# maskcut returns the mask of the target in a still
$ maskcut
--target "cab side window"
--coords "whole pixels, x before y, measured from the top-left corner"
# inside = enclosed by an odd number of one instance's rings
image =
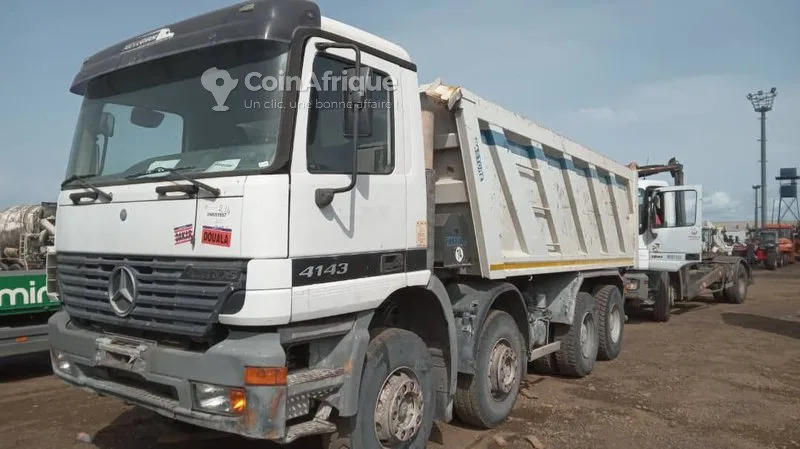
[[[309,104],[309,121],[307,141],[307,170],[313,174],[346,174],[352,172],[353,137],[344,129],[346,101],[342,75],[346,68],[352,67],[352,64],[328,55],[317,55],[314,64],[314,79],[311,88]],[[370,75],[366,87],[366,98],[359,114],[367,114],[371,116],[371,132],[366,136],[360,129],[358,140],[358,158],[357,165],[359,174],[391,174],[394,168],[393,127],[393,97],[387,75],[370,68]]]

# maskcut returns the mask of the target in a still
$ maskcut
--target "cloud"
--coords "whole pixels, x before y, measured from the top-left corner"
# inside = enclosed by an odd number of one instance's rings
[[[610,153],[617,160],[652,164],[665,163],[674,156],[683,163],[687,184],[702,184],[708,204],[707,215],[732,219],[747,219],[751,217],[752,185],[760,183],[760,153],[758,117],[745,97],[747,92],[772,86],[749,76],[726,74],[713,74],[681,77],[635,85],[626,94],[616,97],[607,94],[605,101],[577,108],[560,119],[567,126],[581,131],[581,139],[591,143],[599,152]],[[778,195],[778,184],[774,179],[781,167],[792,167],[800,164],[796,142],[800,141],[800,128],[796,125],[800,112],[800,81],[779,84],[774,110],[768,113],[767,128],[767,203]]]
[[[704,219],[717,220],[723,220],[741,218],[743,210],[740,202],[732,198],[727,192],[721,191],[716,191],[709,194],[705,194],[703,200],[703,213]]]

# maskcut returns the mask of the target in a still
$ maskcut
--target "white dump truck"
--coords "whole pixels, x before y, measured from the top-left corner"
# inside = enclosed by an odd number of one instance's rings
[[[58,206],[59,230],[55,254],[48,260],[56,294],[65,307],[49,321],[54,374],[70,384],[153,410],[169,418],[249,437],[287,443],[305,435],[324,434],[329,447],[425,447],[435,420],[450,421],[454,415],[473,426],[492,427],[504,422],[513,408],[529,364],[567,376],[588,376],[597,360],[614,360],[622,346],[624,277],[637,255],[636,171],[461,88],[437,82],[419,87],[415,63],[401,47],[374,35],[322,16],[317,5],[307,1],[260,0],[234,5],[158,29],[114,45],[85,60],[70,90],[84,98]]]
[[[61,306],[57,300],[47,295],[45,268],[47,252],[53,248],[55,232],[55,220],[56,204],[47,203],[19,205],[0,210],[0,357],[42,352],[46,353],[49,349],[47,320]]]

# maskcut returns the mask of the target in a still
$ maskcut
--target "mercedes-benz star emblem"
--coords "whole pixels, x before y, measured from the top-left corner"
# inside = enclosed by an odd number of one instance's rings
[[[132,270],[125,266],[121,266],[114,269],[109,277],[108,292],[108,297],[111,307],[117,316],[124,317],[130,314],[134,308],[138,291],[136,279]]]

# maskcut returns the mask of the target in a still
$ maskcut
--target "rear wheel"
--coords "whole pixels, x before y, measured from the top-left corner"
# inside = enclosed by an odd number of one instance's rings
[[[743,266],[738,266],[735,275],[735,279],[732,286],[724,290],[724,297],[727,302],[738,304],[742,304],[746,298],[748,287],[748,275],[746,270]]]
[[[433,424],[435,385],[432,368],[433,362],[427,347],[421,338],[412,332],[402,329],[390,328],[382,331],[372,339],[368,347],[361,382],[358,412],[352,419],[340,422],[338,432],[324,436],[324,447],[331,449],[345,449],[389,447],[395,449],[422,449],[426,447]]]
[[[605,285],[594,294],[597,306],[599,319],[598,324],[599,341],[598,360],[612,360],[618,357],[621,350],[624,328],[624,303],[619,289],[613,285]]]
[[[575,377],[584,377],[592,371],[597,358],[599,345],[598,318],[597,308],[594,297],[585,292],[579,292],[577,296],[572,324],[568,325],[559,324],[554,325],[555,339],[561,342],[561,347],[555,357],[559,373],[566,376]]]
[[[550,375],[557,374],[558,372],[554,353],[551,353],[544,356],[538,358],[534,360],[529,363],[529,368],[534,372],[538,374]]]
[[[527,356],[524,339],[514,319],[506,311],[492,310],[487,317],[482,327],[477,348],[476,371],[474,376],[461,375],[454,403],[456,415],[465,423],[480,428],[492,428],[502,423],[510,414],[517,400],[522,378],[525,374],[527,363]]]

